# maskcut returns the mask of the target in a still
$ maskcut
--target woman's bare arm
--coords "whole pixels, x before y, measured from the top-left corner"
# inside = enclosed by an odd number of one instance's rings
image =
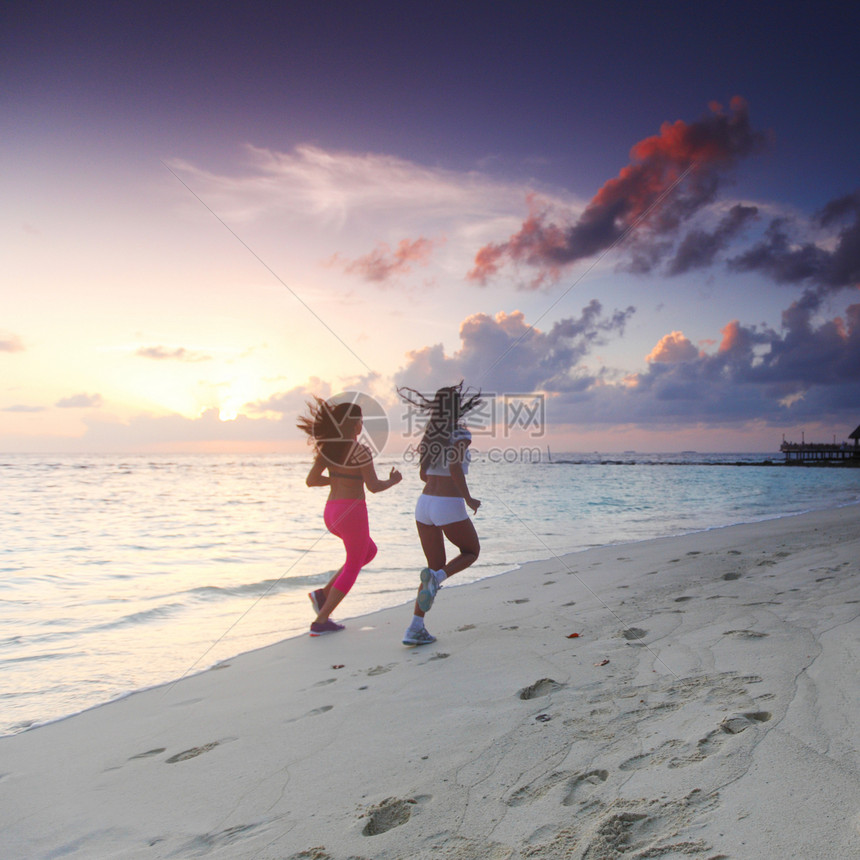
[[[396,468],[392,467],[388,479],[381,479],[377,476],[372,459],[368,458],[367,462],[362,466],[361,473],[366,488],[372,493],[376,493],[386,490],[400,482],[402,479],[402,475]]]
[[[327,464],[319,454],[315,459],[306,479],[306,485],[309,487],[330,486],[331,482],[330,477],[323,475],[323,471],[327,468]]]
[[[469,441],[465,440],[457,443],[456,447],[457,455],[449,467],[450,475],[455,487],[466,503],[476,513],[481,504],[481,502],[471,496],[462,464],[466,456],[466,449],[469,445]]]

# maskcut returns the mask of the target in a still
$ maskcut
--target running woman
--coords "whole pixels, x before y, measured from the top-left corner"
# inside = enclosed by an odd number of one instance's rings
[[[402,640],[404,645],[425,645],[437,640],[425,627],[425,614],[432,606],[438,591],[444,581],[473,564],[479,556],[480,541],[466,508],[476,512],[482,503],[471,495],[466,478],[470,460],[468,448],[471,443],[471,434],[461,423],[464,416],[481,404],[480,392],[468,397],[464,395],[462,380],[458,385],[439,389],[431,401],[409,387],[397,389],[400,397],[426,414],[428,420],[419,448],[419,464],[420,476],[425,485],[415,508],[416,527],[427,564],[420,574],[420,584],[411,622]],[[458,554],[447,562],[445,543],[446,538],[457,548]]]
[[[308,404],[309,415],[300,417],[296,425],[307,434],[315,449],[315,459],[306,480],[308,487],[329,486],[330,490],[324,513],[324,521],[328,530],[343,541],[346,552],[346,561],[324,588],[318,589],[308,594],[317,616],[310,626],[311,637],[342,631],[345,627],[329,617],[353,586],[361,569],[375,557],[378,549],[370,536],[364,489],[377,493],[388,489],[402,480],[402,474],[393,467],[387,480],[380,479],[376,474],[370,449],[357,441],[362,429],[362,410],[356,403],[330,403],[315,397],[314,402]]]

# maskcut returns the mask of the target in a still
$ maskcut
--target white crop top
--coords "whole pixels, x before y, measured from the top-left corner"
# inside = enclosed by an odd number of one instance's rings
[[[458,427],[452,433],[449,445],[438,455],[433,463],[426,468],[426,475],[431,476],[450,477],[450,461],[446,459],[446,453],[450,458],[453,447],[457,443],[463,441],[471,442],[472,437],[470,432],[467,428]],[[470,452],[467,447],[465,451],[465,455],[462,465],[464,474],[468,474],[469,465],[471,458]]]

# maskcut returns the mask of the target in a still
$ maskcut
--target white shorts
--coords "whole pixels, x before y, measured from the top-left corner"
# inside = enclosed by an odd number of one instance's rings
[[[462,497],[437,496],[422,494],[417,501],[415,512],[415,518],[418,523],[439,527],[468,519],[465,501]]]

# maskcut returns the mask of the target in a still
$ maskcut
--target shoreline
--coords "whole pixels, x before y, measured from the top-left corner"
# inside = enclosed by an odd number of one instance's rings
[[[582,553],[600,550],[620,549],[659,540],[679,539],[740,526],[749,526],[822,512],[856,506],[860,509],[860,501],[842,503],[828,508],[815,508],[783,513],[763,515],[756,518],[704,527],[655,537],[638,538],[605,544],[590,545],[556,554],[549,547],[544,548],[551,554],[516,564],[495,572],[490,572],[475,581],[449,583],[448,589],[479,585],[499,577],[507,576],[528,567],[556,562],[564,563],[564,559],[573,559]],[[212,663],[185,673],[179,676],[125,691],[111,698],[88,705],[78,710],[40,721],[35,721],[14,732],[0,733],[0,740],[36,730],[56,723],[75,718],[92,710],[116,703],[135,695],[172,686],[184,680],[213,670],[228,662],[282,643],[306,637],[307,629],[302,629],[287,633],[282,639],[219,658]],[[355,623],[378,612],[395,611],[403,606],[407,618],[406,608],[414,601],[410,590],[410,597],[404,602],[362,612],[354,616],[345,615],[339,620],[350,623]],[[645,465],[668,465],[662,463]]]
[[[284,858],[324,860],[426,858],[498,860],[645,857],[847,857],[860,848],[857,640],[848,633],[860,614],[858,506],[847,506],[649,540],[597,547],[534,563],[441,593],[427,621],[439,642],[413,650],[398,644],[407,620],[400,605],[351,620],[345,632],[315,640],[301,635],[241,655],[208,669],[0,740],[0,822],[10,856]]]

